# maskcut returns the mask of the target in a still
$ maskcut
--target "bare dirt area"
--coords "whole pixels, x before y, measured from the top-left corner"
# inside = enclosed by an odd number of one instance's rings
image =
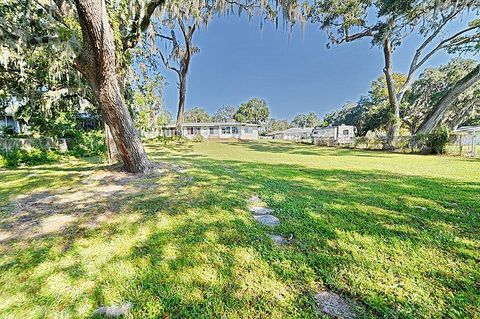
[[[71,227],[87,229],[95,228],[119,210],[126,197],[157,187],[157,177],[167,174],[170,170],[175,172],[172,168],[160,167],[150,173],[146,174],[136,175],[116,170],[94,170],[82,172],[80,176],[80,182],[73,186],[59,188],[52,190],[44,190],[18,196],[13,200],[11,212],[0,221],[0,243],[12,240],[22,240],[59,232]]]

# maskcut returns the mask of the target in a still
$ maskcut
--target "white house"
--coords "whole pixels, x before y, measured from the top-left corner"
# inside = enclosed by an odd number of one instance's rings
[[[0,130],[1,130],[5,127],[10,127],[17,133],[23,133],[27,131],[28,127],[24,124],[20,122],[16,119],[15,114],[18,110],[18,105],[10,105],[5,108],[3,117],[0,117]]]
[[[182,128],[182,136],[190,139],[197,136],[201,136],[207,139],[234,139],[255,140],[259,138],[259,131],[260,125],[255,124],[232,122],[227,123],[213,122],[208,123],[183,123]],[[174,136],[176,128],[174,123],[161,128],[160,135],[168,137]]]
[[[277,131],[266,134],[266,136],[271,138],[274,139],[286,140],[295,141],[299,141],[309,139],[311,138],[311,134],[313,130],[313,128],[289,128],[289,129],[282,131]]]
[[[339,126],[332,126],[321,128],[315,128],[312,132],[312,137],[315,144],[324,144],[328,145],[333,144],[349,144],[354,142],[355,138],[355,127],[350,125],[345,125],[343,124]]]

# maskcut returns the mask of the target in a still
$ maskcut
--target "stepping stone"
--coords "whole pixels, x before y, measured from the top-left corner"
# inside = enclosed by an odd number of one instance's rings
[[[272,215],[268,215],[258,215],[254,216],[254,219],[258,222],[262,224],[267,226],[272,227],[276,226],[280,224],[280,220],[276,217]]]
[[[174,164],[174,165],[171,166],[171,169],[177,173],[185,173],[186,171],[187,170],[183,167],[179,165]]]
[[[458,204],[454,202],[448,202],[443,205],[446,208],[451,208],[449,209],[455,208],[459,205]]]
[[[119,305],[105,306],[101,307],[94,311],[93,315],[105,315],[103,316],[114,318],[122,316],[128,313],[128,312],[132,306],[132,304],[130,303],[124,303],[126,304]]]
[[[414,208],[419,209],[423,211],[427,211],[428,209],[426,207],[420,206],[414,206]]]
[[[272,209],[265,207],[258,206],[254,206],[250,208],[250,212],[251,212],[256,215],[265,215],[270,214],[274,211]]]
[[[338,318],[351,319],[356,318],[356,316],[352,303],[348,301],[339,295],[329,291],[321,290],[315,295],[315,299],[319,308],[326,314],[334,318]]]
[[[261,203],[262,201],[260,197],[256,196],[253,196],[248,200],[252,203]]]
[[[270,239],[277,245],[280,246],[284,245],[288,243],[287,239],[279,235],[269,235]]]

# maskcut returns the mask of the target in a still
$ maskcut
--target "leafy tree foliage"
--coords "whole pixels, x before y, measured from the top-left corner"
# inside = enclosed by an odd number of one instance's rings
[[[0,65],[0,105],[2,109],[11,106],[19,107],[16,117],[29,125],[32,131],[48,136],[60,136],[67,135],[78,125],[77,116],[79,112],[88,112],[96,115],[98,106],[89,85],[73,67],[72,41],[79,38],[79,25],[71,15],[60,21],[49,12],[49,7],[48,3],[27,0],[23,1],[8,0],[0,3],[0,14],[1,18],[0,33],[1,46],[0,51],[2,58]]]
[[[321,121],[317,114],[313,112],[311,112],[307,114],[299,114],[295,116],[292,122],[293,127],[294,126],[301,127],[314,127],[318,126],[321,122]]]
[[[413,84],[411,90],[407,92],[406,97],[400,108],[401,128],[412,134],[416,134],[421,126],[429,117],[438,103],[449,91],[458,82],[478,66],[477,61],[457,58],[445,65],[439,67],[427,68]],[[334,125],[347,124],[356,126],[359,134],[363,135],[372,130],[387,130],[392,116],[388,101],[388,93],[384,76],[371,83],[371,88],[367,96],[362,97],[357,103],[348,103],[339,110],[325,116],[325,120]],[[477,83],[461,94],[455,101],[450,109],[443,116],[437,127],[447,127],[453,130],[460,125],[474,124],[480,115],[480,83]],[[394,74],[397,83],[401,83],[406,77],[402,74]],[[401,89],[398,84],[396,90]]]
[[[203,108],[199,107],[195,107],[185,112],[185,122],[202,123],[208,122],[212,121],[210,116]]]
[[[356,126],[357,130],[361,136],[369,131],[378,130],[386,131],[393,115],[389,104],[388,95],[389,95],[385,78],[380,75],[376,80],[371,83],[371,87],[367,96],[361,97],[357,103],[349,102],[344,105],[340,110],[327,114],[323,119],[331,125],[339,125],[343,124]],[[397,81],[394,83],[400,83],[406,76],[402,74],[394,74],[393,76]],[[395,89],[399,91],[399,85]]]
[[[240,105],[238,111],[234,114],[234,119],[239,122],[253,123],[256,124],[262,124],[266,122],[270,114],[268,106],[265,100],[256,98],[253,98],[247,102]]]
[[[152,76],[147,72],[142,72],[141,76],[138,77],[130,88],[132,96],[130,100],[129,107],[136,126],[142,135],[144,132],[157,132],[160,126],[167,124],[171,121],[171,115],[164,106],[163,101],[163,96],[162,92],[165,81],[164,77],[160,74],[156,74]]]
[[[292,127],[288,120],[284,119],[270,119],[267,126],[267,132],[282,131]]]
[[[234,106],[221,106],[212,116],[212,121],[215,122],[230,122],[234,120],[234,116],[237,111],[238,111],[238,107]]]
[[[409,98],[408,108],[404,117],[404,121],[409,127],[412,132],[416,132],[422,123],[426,121],[430,114],[434,111],[437,104],[449,91],[450,89],[478,65],[478,61],[457,58],[445,65],[439,67],[426,69],[420,76],[418,80],[413,84],[412,93]],[[458,97],[447,112],[443,116],[437,127],[444,126],[453,129],[460,125],[467,123],[474,118],[480,113],[480,82],[477,82]]]

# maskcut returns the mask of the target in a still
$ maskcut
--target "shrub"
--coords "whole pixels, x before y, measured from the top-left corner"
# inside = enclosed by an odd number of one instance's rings
[[[433,154],[443,154],[445,150],[446,145],[449,141],[450,133],[449,129],[445,127],[441,127],[436,129],[432,132],[426,135],[425,145],[431,149]]]
[[[203,136],[199,134],[195,135],[191,140],[194,142],[201,142],[205,141],[205,140],[204,136]]]
[[[61,155],[57,151],[47,150],[42,150],[37,148],[33,148],[28,150],[24,149],[20,149],[16,148],[8,151],[1,156],[0,163],[0,167],[17,167],[22,165],[31,166],[45,164],[60,161]]]
[[[77,157],[105,156],[106,152],[106,147],[105,143],[104,132],[99,130],[99,131],[80,132],[71,139],[69,143],[69,149],[68,154]]]
[[[6,126],[2,128],[2,135],[5,136],[16,136],[17,134],[17,133],[13,127],[10,126]]]
[[[159,136],[154,139],[153,138],[153,142],[160,143],[164,145],[167,145],[173,143],[182,144],[188,141],[189,140],[184,137],[175,136],[167,137],[163,136]]]
[[[1,153],[0,156],[0,168],[8,167],[7,166],[7,162],[3,155]]]

